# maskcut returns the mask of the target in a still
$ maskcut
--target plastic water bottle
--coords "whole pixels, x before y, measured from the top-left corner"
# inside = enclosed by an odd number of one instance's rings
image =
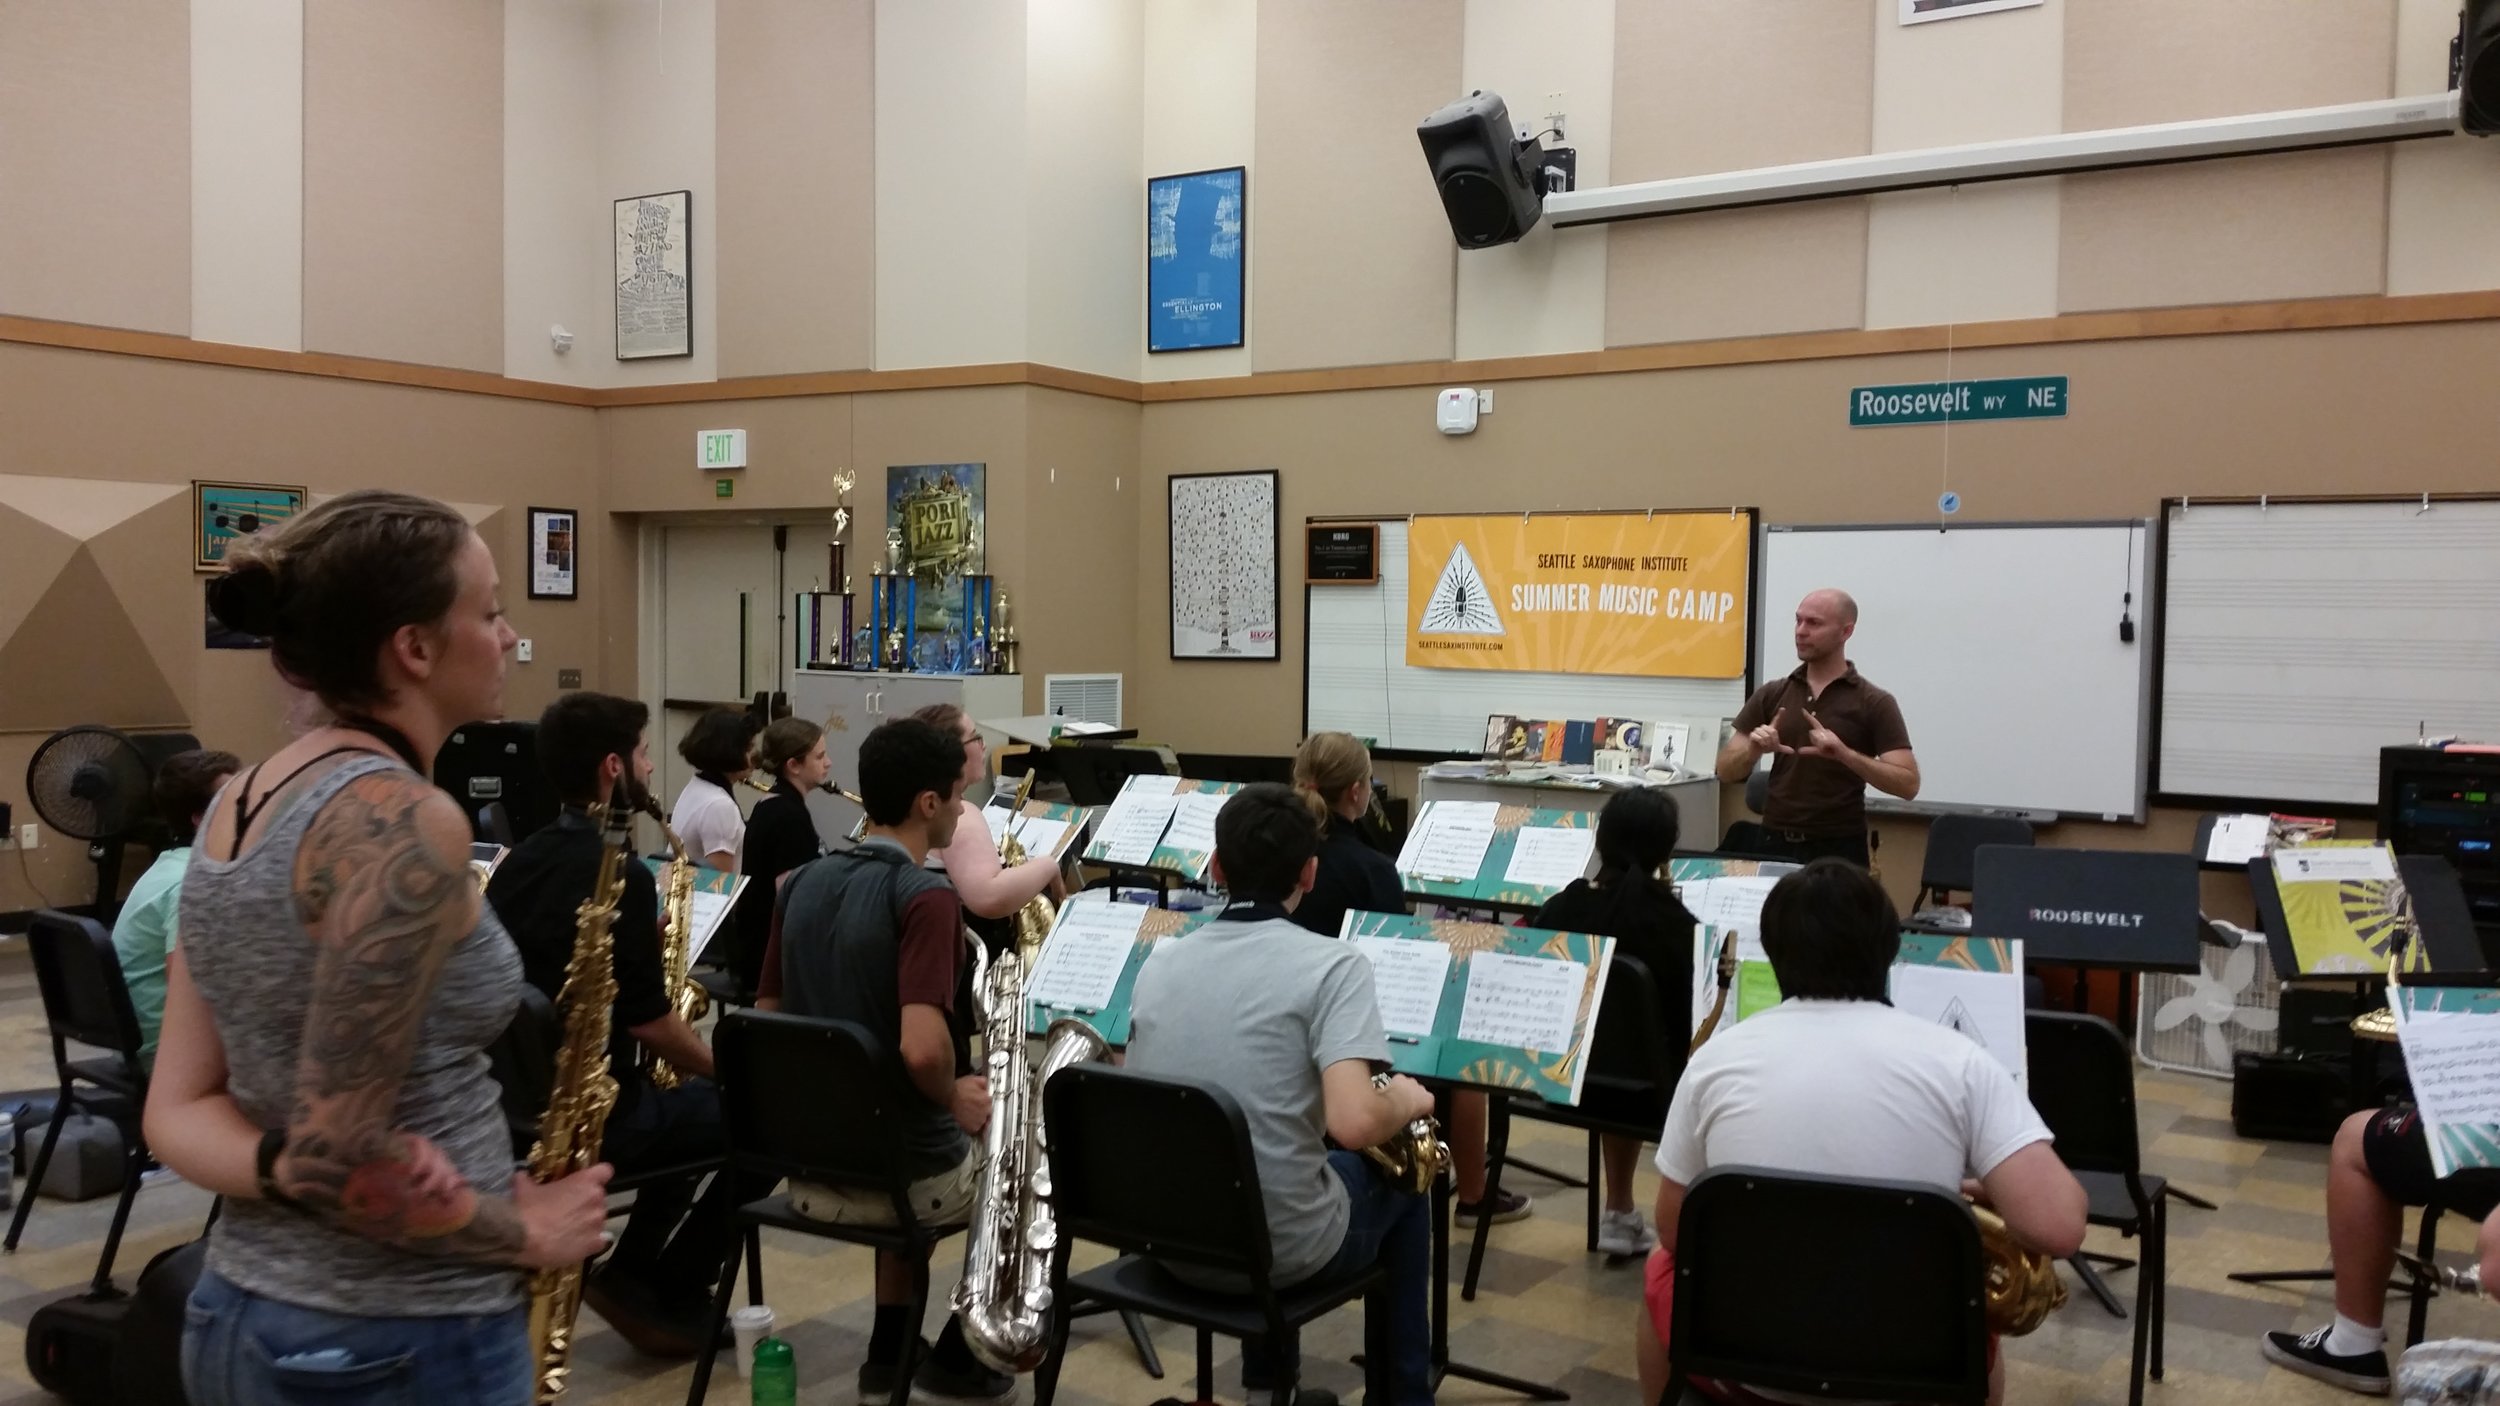
[[[762,1340],[756,1346],[750,1379],[752,1406],[796,1406],[796,1377],[794,1353],[787,1341],[776,1337]]]

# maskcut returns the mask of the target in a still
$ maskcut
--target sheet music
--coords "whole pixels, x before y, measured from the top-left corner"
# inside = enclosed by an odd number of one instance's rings
[[[699,961],[708,945],[723,927],[737,895],[713,893],[698,889],[690,894],[689,917],[695,939],[689,948],[689,961]],[[744,888],[744,880],[736,887]]]
[[[1013,828],[1014,814],[1005,806],[996,802],[981,807],[981,814],[989,830],[994,848]]]
[[[1982,972],[1920,964],[1896,964],[1890,971],[1890,997],[1895,1007],[1905,1013],[1955,1029],[1984,1048],[2013,1074],[2018,1084],[2027,1083],[2022,979],[2019,974]]]
[[[1777,878],[1756,876],[1724,876],[1682,884],[1679,896],[1701,924],[1721,929],[1734,929],[1750,935],[1759,933],[1762,908],[1770,891],[1778,882]]]
[[[1428,1036],[1432,1033],[1452,956],[1450,949],[1440,942],[1372,936],[1355,937],[1355,945],[1372,963],[1376,996],[1384,1029],[1391,1034]]]
[[[1098,902],[1069,903],[1026,983],[1027,1000],[1040,1005],[1099,1012],[1111,1003],[1147,912],[1142,905]]]
[[[2500,1018],[2461,1016],[2433,1020],[2417,1018],[2400,1022],[2398,1032],[2416,1103],[2429,1121],[2442,1125],[2500,1125]]]
[[[1021,816],[1015,825],[1014,832],[1029,856],[1055,858],[1070,828],[1068,822],[1045,817]]]
[[[1172,848],[1196,854],[1213,854],[1216,848],[1215,823],[1217,814],[1230,798],[1229,794],[1195,791],[1182,793],[1175,797],[1170,827],[1162,842]]]
[[[1419,877],[1457,883],[1468,883],[1477,877],[1490,844],[1500,806],[1497,802],[1436,802],[1426,819],[1410,836],[1398,867]]]
[[[1522,827],[1517,833],[1515,843],[1504,878],[1506,884],[1542,889],[1560,889],[1585,876],[1593,852],[1594,830],[1586,827]]]
[[[2263,814],[2219,815],[2211,832],[2204,859],[2208,864],[2241,864],[2262,857],[2271,835],[2271,819]]]
[[[1461,1040],[1558,1054],[1569,1048],[1587,977],[1586,967],[1569,961],[1479,950],[1470,957],[1463,1006],[1457,1034]]]
[[[1695,926],[1690,1031],[1697,1032],[1717,1001],[1717,958],[1728,931],[1703,923]],[[1768,955],[1763,949],[1757,932],[1736,929],[1736,953],[1740,968],[1735,980],[1740,983],[1748,970],[1768,970]],[[1744,1004],[1732,990],[1729,1007],[1723,1014],[1722,1023],[1731,1025],[1743,1019]],[[1688,894],[1693,884],[1683,886]]]
[[[1174,814],[1175,798],[1170,795],[1133,795],[1125,789],[1114,801],[1102,823],[1100,833],[1100,857],[1118,864],[1147,865]]]
[[[2319,845],[2289,846],[2276,850],[2273,857],[2278,883],[2390,880],[2396,878],[2391,851],[2382,844],[2354,846]]]

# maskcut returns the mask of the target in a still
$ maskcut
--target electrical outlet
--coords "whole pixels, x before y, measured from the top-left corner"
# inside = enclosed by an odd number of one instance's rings
[[[527,638],[520,638],[516,644],[516,661],[522,663],[532,662],[533,656],[533,642]]]
[[[581,669],[560,669],[558,683],[559,689],[580,689],[583,684]]]
[[[29,822],[19,827],[19,846],[24,849],[33,849],[39,847],[40,832],[37,823]]]

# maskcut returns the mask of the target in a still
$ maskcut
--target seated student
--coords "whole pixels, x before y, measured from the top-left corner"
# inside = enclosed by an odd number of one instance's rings
[[[1409,911],[1393,858],[1372,847],[1358,826],[1372,804],[1372,761],[1364,743],[1344,732],[1321,732],[1306,738],[1293,763],[1294,785],[1325,818],[1313,887],[1292,909],[1293,922],[1322,936],[1337,937],[1348,910],[1401,913]],[[1455,1181],[1455,1222],[1470,1229],[1484,1213],[1488,1104],[1484,1092],[1452,1090],[1444,1100],[1447,1140]],[[1533,1205],[1524,1195],[1504,1189],[1489,1209],[1496,1225],[1521,1220],[1533,1214]]]
[[[238,757],[224,751],[192,750],[171,756],[159,767],[153,789],[158,812],[173,830],[174,846],[160,852],[130,891],[112,929],[114,947],[142,1032],[142,1060],[153,1063],[165,1004],[167,956],[177,945],[178,900],[198,823],[223,780],[240,770]]]
[[[1598,815],[1595,844],[1599,867],[1596,877],[1577,880],[1546,902],[1530,920],[1531,927],[1615,937],[1617,955],[1634,957],[1650,971],[1662,1011],[1670,1022],[1680,1021],[1692,1007],[1693,935],[1697,922],[1660,874],[1678,841],[1681,826],[1675,805],[1664,790],[1645,788],[1616,793]],[[1604,1207],[1598,1239],[1598,1251],[1612,1255],[1640,1255],[1656,1242],[1634,1202],[1632,1181],[1639,1140],[1607,1133],[1600,1138],[1604,1177]]]
[[[1048,856],[1030,856],[1012,868],[1001,865],[998,848],[976,804],[965,798],[958,802],[960,817],[951,839],[936,851],[937,860],[973,922],[970,926],[997,950],[1009,936],[1004,922],[1036,895],[1045,895],[1055,903],[1068,896],[1061,866]],[[966,790],[988,779],[988,754],[979,727],[961,707],[946,702],[921,708],[911,715],[958,736],[965,750],[963,779]]]
[[[1678,1221],[1688,1186],[1716,1166],[1746,1165],[1813,1175],[1919,1182],[1954,1191],[1973,1177],[2018,1242],[2059,1259],[2075,1253],[2085,1233],[2086,1193],[2050,1147],[2052,1137],[2009,1072],[1966,1036],[1897,1011],[1888,1002],[1888,976],[1899,947],[1898,913],[1873,877],[1847,861],[1825,857],[1780,880],[1762,914],[1762,943],[1786,1000],[1707,1042],[1686,1067],[1660,1137],[1655,1225],[1660,1244],[1650,1259],[1637,1345],[1644,1402],[1658,1400],[1666,1383]],[[1696,1383],[1696,1389],[1717,1400],[1745,1402],[1772,1399],[1736,1384]],[[2003,1399],[2003,1367],[1991,1356],[1989,1402]]]
[[[741,988],[751,992],[757,984],[778,888],[785,875],[822,854],[825,848],[808,808],[806,796],[826,783],[831,769],[820,726],[801,718],[786,717],[767,726],[755,744],[759,767],[774,778],[770,792],[756,801],[749,815],[741,857],[742,873],[749,879],[731,919],[734,929],[722,943],[722,965],[736,977]]]
[[[1233,900],[1216,920],[1179,939],[1156,944],[1136,979],[1128,1068],[1151,1074],[1199,1081],[1225,1089],[1245,1111],[1268,1220],[1274,1281],[1280,1287],[1384,1262],[1389,1273],[1392,1400],[1370,1406],[1413,1406],[1433,1400],[1427,1307],[1429,1244],[1426,1198],[1392,1187],[1360,1150],[1385,1142],[1434,1107],[1430,1092],[1402,1075],[1376,1089],[1372,1076],[1389,1058],[1368,960],[1350,945],[1312,935],[1293,923],[1289,914],[1314,881],[1320,838],[1317,816],[1291,789],[1267,782],[1238,791],[1218,812],[1212,873]],[[1261,1344],[1244,1344],[1244,1384],[1253,1391],[1268,1387],[1276,1363]]]
[[[538,760],[562,806],[556,819],[516,845],[496,869],[485,894],[519,951],[526,980],[552,999],[560,993],[574,947],[579,906],[592,894],[606,841],[586,811],[623,791],[638,796],[651,775],[642,702],[578,690],[561,695],[538,720]],[[664,983],[657,883],[647,865],[629,864],[613,927],[614,1001],[611,1014],[610,1069],[619,1091],[605,1130],[600,1156],[622,1176],[721,1154],[726,1140],[710,1048],[674,1007]],[[584,1300],[640,1352],[683,1358],[697,1353],[708,1318],[709,1297],[728,1247],[740,1190],[762,1196],[769,1187],[741,1187],[718,1175],[698,1201],[695,1178],[644,1186],[612,1257],[584,1286]],[[641,1063],[645,1051],[664,1058],[687,1077],[674,1089],[655,1088]]]
[[[753,767],[751,747],[762,725],[746,710],[722,707],[702,713],[678,744],[681,757],[697,769],[697,775],[683,786],[668,822],[697,862],[712,869],[736,874],[746,825],[735,794],[735,786]]]
[[[908,716],[882,723],[862,740],[857,767],[868,828],[857,845],[803,865],[785,883],[758,1005],[798,1015],[855,1022],[874,1034],[886,1051],[914,1213],[924,1224],[962,1224],[971,1209],[981,1169],[990,1098],[985,1077],[957,1074],[958,977],[970,954],[961,934],[962,906],[944,877],[923,867],[931,850],[944,848],[958,826],[965,755],[957,733]],[[896,1254],[876,1254],[875,1319],[857,1387],[863,1401],[885,1399],[899,1370],[911,1370],[914,1390],[935,1396],[993,1400],[1013,1391],[1013,1378],[990,1370],[971,1355],[958,1318],[950,1318],[934,1349],[925,1346],[909,1318],[914,1268]],[[796,1183],[789,1190],[796,1213],[832,1222],[892,1225],[893,1207],[884,1192]]]
[[[2383,1330],[2384,1298],[2402,1228],[2403,1208],[2438,1202],[2445,1209],[2485,1221],[2481,1244],[2485,1264],[2500,1271],[2500,1172],[2470,1168],[2444,1180],[2436,1177],[2422,1120],[2411,1105],[2351,1114],[2342,1124],[2331,1148],[2326,1189],[2327,1222],[2334,1272],[2336,1315],[2332,1322],[2304,1333],[2277,1331],[2264,1334],[2260,1347],[2267,1360],[2309,1377],[2361,1394],[2386,1395],[2390,1385]],[[2500,1290],[2500,1275],[2485,1273],[2484,1284]]]

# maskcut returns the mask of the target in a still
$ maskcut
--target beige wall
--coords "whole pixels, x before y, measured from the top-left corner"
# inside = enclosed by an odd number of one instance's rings
[[[190,321],[190,18],[187,0],[104,0],[77,5],[7,0],[0,4],[0,192],[0,312],[183,334]]]
[[[1154,0],[1145,6],[1142,94],[1143,171],[1150,177],[1244,165],[1251,190],[1259,190],[1263,178],[1255,157],[1258,0]],[[1249,375],[1258,331],[1255,319],[1245,316],[1243,347],[1142,355],[1141,380],[1156,381]],[[1248,229],[1244,288],[1255,291],[1264,242],[1263,227],[1254,224]]]
[[[1026,345],[1021,359],[1131,380],[1139,377],[1143,356],[1145,210],[1142,76],[1146,0],[1053,0],[1030,7],[1026,27],[1025,189],[1027,202],[1028,292]]]
[[[717,63],[714,0],[605,0],[597,7],[600,76],[598,299],[583,341],[604,385],[628,385],[709,381],[717,375],[719,298],[717,221],[720,217],[715,169]],[[687,357],[619,362],[614,359],[613,200],[676,190],[691,191],[692,354]]]
[[[1026,19],[1022,8],[981,0],[928,0],[876,7],[876,367],[893,368],[1023,361],[1028,293],[1026,186]]]
[[[599,0],[506,0],[503,160],[503,373],[507,376],[577,385],[609,384],[608,364],[593,349],[596,329],[613,318],[608,283],[608,197],[601,180]],[[564,326],[576,339],[570,351],[558,355],[550,340],[554,326]]]
[[[303,218],[303,0],[190,0],[191,336],[198,340],[295,350],[302,348]]]

